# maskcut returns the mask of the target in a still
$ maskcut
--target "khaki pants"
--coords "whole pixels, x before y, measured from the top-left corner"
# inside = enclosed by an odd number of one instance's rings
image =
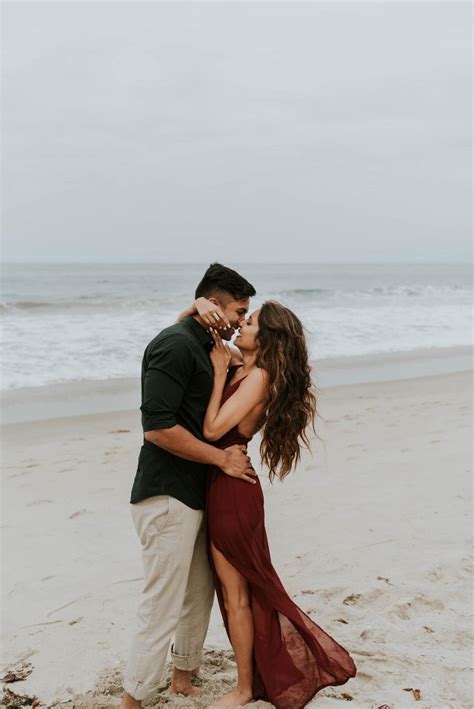
[[[132,518],[141,543],[144,572],[144,586],[137,614],[137,625],[132,644],[124,681],[124,690],[137,700],[145,699],[158,688],[165,666],[171,639],[175,636],[171,656],[175,667],[184,670],[192,670],[200,665],[203,644],[208,628],[214,593],[212,578],[207,556],[204,511],[192,509],[171,496],[155,496],[131,505]]]

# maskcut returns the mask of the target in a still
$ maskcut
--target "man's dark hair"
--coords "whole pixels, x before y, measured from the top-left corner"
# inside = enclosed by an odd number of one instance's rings
[[[256,294],[256,290],[248,281],[235,271],[218,263],[214,263],[209,266],[197,287],[195,293],[195,298],[202,297],[208,298],[221,293],[231,294],[235,300],[239,300],[251,297]]]

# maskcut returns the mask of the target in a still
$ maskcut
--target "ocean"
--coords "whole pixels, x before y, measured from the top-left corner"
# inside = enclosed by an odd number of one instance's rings
[[[11,389],[73,381],[139,377],[142,353],[148,342],[163,328],[175,321],[179,312],[192,303],[194,290],[208,264],[4,264],[2,270],[2,294],[1,311],[3,356],[2,389]],[[312,358],[316,359],[468,345],[472,344],[472,272],[470,264],[279,264],[229,264],[252,282],[258,292],[251,304],[251,311],[267,299],[276,300],[292,308],[305,324]]]

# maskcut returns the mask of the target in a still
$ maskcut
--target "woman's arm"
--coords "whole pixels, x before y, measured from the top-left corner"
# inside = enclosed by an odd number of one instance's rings
[[[242,421],[251,410],[265,399],[267,391],[267,373],[262,369],[256,369],[251,372],[240,385],[238,390],[221,406],[221,400],[227,376],[228,367],[232,356],[229,346],[223,342],[218,333],[214,333],[215,345],[210,356],[214,371],[214,382],[212,394],[208,404],[203,427],[203,436],[210,441],[218,440],[229,430]]]
[[[176,322],[178,322],[189,316],[197,314],[197,310],[194,302],[193,305],[182,311],[178,317]]]
[[[217,304],[203,297],[199,297],[194,301],[193,305],[189,307],[180,314],[177,321],[178,322],[186,317],[198,314],[202,319],[206,325],[215,327],[224,328],[226,327],[231,328],[228,318]]]
[[[220,403],[225,383],[225,376],[215,377],[213,391],[207,409],[203,427],[203,436],[210,441],[219,440],[222,436],[239,423],[259,404],[264,402],[267,394],[267,376],[265,371],[261,369],[254,369],[240,385],[237,391],[220,407]]]
[[[229,345],[229,348],[231,355],[229,366],[230,367],[241,365],[243,364],[243,359],[241,351],[236,347],[232,345]]]
[[[220,404],[227,377],[227,369],[222,373],[214,373],[213,389],[209,400],[204,422],[203,427],[203,432],[204,438],[210,441],[218,440],[218,437],[212,437],[213,432],[212,423],[216,418],[219,412]]]

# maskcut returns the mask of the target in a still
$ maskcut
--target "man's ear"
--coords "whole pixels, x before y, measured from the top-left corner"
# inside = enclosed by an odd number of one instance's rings
[[[221,307],[219,302],[217,298],[215,297],[212,297],[208,298],[209,301],[218,306]]]

